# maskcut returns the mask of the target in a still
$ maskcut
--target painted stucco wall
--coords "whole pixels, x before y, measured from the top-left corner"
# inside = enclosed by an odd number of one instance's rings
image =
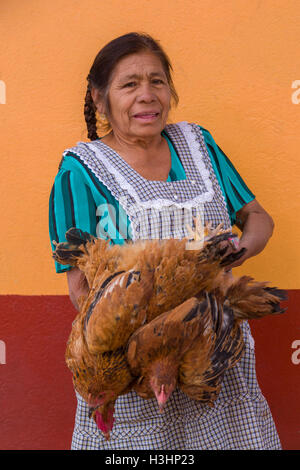
[[[274,217],[276,230],[268,246],[260,256],[248,262],[241,270],[288,288],[299,288],[299,213],[300,84],[299,65],[300,5],[298,0],[171,0],[110,0],[109,4],[99,0],[55,0],[51,2],[41,0],[13,1],[0,4],[1,60],[0,80],[6,84],[6,104],[0,104],[1,144],[1,211],[2,217],[0,294],[66,294],[65,276],[55,276],[51,259],[47,225],[49,193],[63,150],[81,140],[87,140],[83,112],[87,73],[99,49],[112,38],[133,30],[146,31],[161,41],[172,61],[174,68],[174,78],[180,99],[178,108],[172,112],[171,121],[186,120],[196,122],[209,129],[218,144],[232,160],[260,202]]]
[[[0,205],[1,217],[0,248],[0,399],[1,403],[0,448],[68,448],[75,406],[69,371],[64,364],[65,343],[75,313],[67,298],[66,275],[55,275],[48,233],[48,202],[50,191],[63,151],[81,140],[87,141],[83,110],[87,74],[98,50],[111,39],[130,31],[147,32],[160,41],[170,57],[174,67],[174,80],[180,99],[177,109],[171,110],[171,122],[184,120],[199,123],[210,131],[218,144],[230,158],[259,201],[274,218],[275,232],[264,252],[235,270],[235,275],[249,274],[259,280],[268,280],[274,285],[291,290],[292,294],[288,317],[256,325],[259,372],[286,447],[300,448],[298,397],[300,357],[292,361],[293,345],[299,338],[298,306],[300,282],[299,220],[300,76],[299,62],[300,16],[300,0],[129,0],[84,0],[12,0],[0,2],[0,122],[1,170]],[[289,394],[288,401],[282,400],[287,386]],[[56,395],[51,392],[56,383]]]

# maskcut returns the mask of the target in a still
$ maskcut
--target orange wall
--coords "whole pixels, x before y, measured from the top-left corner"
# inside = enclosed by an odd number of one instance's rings
[[[236,166],[260,202],[274,216],[276,231],[268,246],[262,254],[236,270],[236,274],[247,273],[285,288],[300,288],[299,266],[299,161],[300,75],[299,64],[300,4],[299,0],[138,0],[111,0],[107,2],[96,0],[51,0],[11,0],[0,4],[1,56],[0,82],[1,176],[1,261],[0,294],[65,294],[67,290],[65,276],[54,273],[48,234],[48,200],[50,190],[63,150],[81,140],[86,140],[85,124],[82,111],[89,68],[98,50],[112,38],[133,30],[144,31],[159,39],[171,58],[174,68],[174,78],[180,98],[179,106],[172,114],[172,121],[186,120],[197,122],[209,130]]]

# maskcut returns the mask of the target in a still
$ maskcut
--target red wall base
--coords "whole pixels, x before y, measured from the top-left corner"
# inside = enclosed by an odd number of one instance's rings
[[[64,362],[65,347],[73,319],[76,313],[67,296],[0,296],[0,340],[4,342],[6,356],[4,365],[4,353],[3,346],[0,355],[0,449],[5,450],[58,450],[69,449],[72,435],[76,403],[70,374]],[[297,314],[297,307],[300,303],[300,290],[289,290],[289,309],[286,315],[250,322],[256,343],[257,371],[260,385],[269,403],[284,449],[300,450],[300,415],[299,396],[300,382],[299,365],[293,363],[291,359],[293,354],[292,343],[296,340],[300,340],[300,324]]]
[[[300,450],[300,402],[299,398],[300,380],[300,290],[288,290],[289,301],[281,304],[289,308],[284,315],[264,318],[260,320],[252,320],[250,324],[256,344],[256,367],[259,384],[268,402],[274,418],[283,448],[287,450]]]
[[[6,365],[0,365],[0,407],[1,411],[0,426],[0,448],[8,450],[13,449],[51,449],[56,450],[69,449],[71,440],[74,420],[74,413],[76,402],[71,379],[71,375],[64,362],[65,347],[73,319],[76,313],[67,296],[0,296],[1,325],[0,338],[6,345]]]

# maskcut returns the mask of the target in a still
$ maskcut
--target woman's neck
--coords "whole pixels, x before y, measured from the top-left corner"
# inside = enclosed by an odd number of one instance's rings
[[[172,164],[171,153],[166,139],[160,134],[157,139],[149,140],[138,143],[138,139],[134,142],[121,139],[116,139],[110,134],[102,139],[102,142],[109,146],[138,173],[147,180],[166,181],[168,177]]]
[[[135,161],[147,163],[148,162],[150,163],[155,155],[159,155],[161,152],[166,151],[167,143],[160,133],[158,136],[150,137],[135,137],[131,139],[122,136],[116,135],[112,132],[111,133],[102,138],[102,142],[109,146],[128,161],[135,162]]]

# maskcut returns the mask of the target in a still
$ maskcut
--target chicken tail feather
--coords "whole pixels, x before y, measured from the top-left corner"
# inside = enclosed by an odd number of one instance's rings
[[[287,291],[286,291],[282,289],[278,289],[277,287],[264,287],[265,291],[275,296],[281,301],[287,301],[288,299]]]
[[[235,318],[244,320],[263,317],[267,315],[278,314],[285,313],[286,309],[279,304],[283,301],[287,300],[287,291],[274,287],[267,287],[265,282],[256,282],[251,278],[247,276],[243,276],[234,282],[228,289],[226,294],[230,307],[234,310]]]

